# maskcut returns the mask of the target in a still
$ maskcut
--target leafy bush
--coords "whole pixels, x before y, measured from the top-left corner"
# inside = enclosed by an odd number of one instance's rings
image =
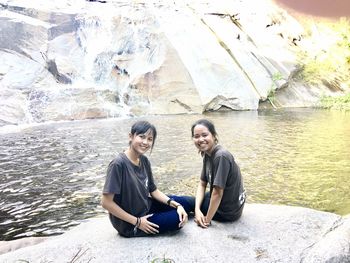
[[[304,44],[300,46],[299,57],[300,65],[301,69],[299,77],[306,82],[313,84],[320,84],[325,80],[330,83],[334,83],[334,79],[338,82],[350,82],[350,25],[349,20],[343,18],[336,22],[320,22],[316,23],[312,20],[308,22],[304,21],[304,25],[308,32],[304,39]]]
[[[348,111],[350,110],[350,93],[346,95],[338,97],[332,97],[326,96],[322,97],[320,101],[321,105],[320,105],[322,108],[333,109]]]

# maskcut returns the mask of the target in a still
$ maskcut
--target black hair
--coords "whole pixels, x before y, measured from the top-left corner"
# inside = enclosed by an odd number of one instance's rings
[[[150,130],[153,136],[153,140],[151,148],[152,151],[157,135],[156,127],[147,121],[137,121],[132,125],[130,133],[131,133],[131,135],[145,134],[146,133]]]
[[[210,121],[206,119],[201,119],[199,120],[198,120],[192,125],[191,129],[192,139],[194,136],[194,130],[195,126],[200,125],[202,125],[206,127],[213,136],[214,138],[214,142],[217,144],[219,142],[218,137],[218,135],[215,128],[214,124]]]

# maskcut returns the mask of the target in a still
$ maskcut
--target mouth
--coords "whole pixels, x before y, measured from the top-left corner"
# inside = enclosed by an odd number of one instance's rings
[[[144,150],[148,150],[149,148],[149,146],[147,146],[141,145],[140,148]]]
[[[196,145],[200,148],[203,148],[207,146],[207,144],[205,143],[199,143]]]

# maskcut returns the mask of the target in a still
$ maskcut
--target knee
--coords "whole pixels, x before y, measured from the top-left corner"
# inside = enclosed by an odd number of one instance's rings
[[[168,196],[172,198],[177,202],[180,203],[184,208],[186,212],[193,212],[195,207],[195,197],[191,196]]]
[[[195,197],[191,196],[185,196],[183,197],[184,199],[184,204],[182,204],[184,207],[187,213],[188,212],[193,212],[195,209]]]

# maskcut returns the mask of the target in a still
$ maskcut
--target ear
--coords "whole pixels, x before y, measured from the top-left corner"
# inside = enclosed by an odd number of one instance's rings
[[[130,132],[129,135],[129,144],[130,144],[134,137]]]

